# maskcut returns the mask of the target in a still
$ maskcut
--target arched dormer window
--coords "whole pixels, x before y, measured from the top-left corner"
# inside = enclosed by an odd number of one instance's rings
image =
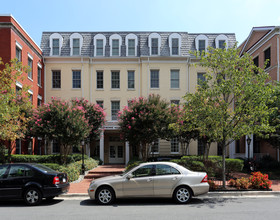
[[[70,37],[70,45],[71,53],[70,51],[71,56],[77,56],[81,55],[81,50],[83,43],[83,38],[81,34],[77,33],[73,33]]]
[[[207,52],[208,42],[208,37],[204,35],[198,35],[195,40],[195,44],[196,50],[200,52],[201,55],[202,52],[203,51]]]
[[[149,36],[148,47],[149,45],[150,51],[150,55],[154,56],[159,55],[160,55],[161,38],[161,36],[157,33],[151,33]]]
[[[110,56],[120,56],[121,52],[121,48],[122,40],[121,36],[117,34],[112,34],[114,35],[111,35],[109,40],[110,44]]]
[[[216,48],[227,49],[228,49],[228,37],[222,34],[220,35],[218,35],[215,40],[215,42]]]
[[[128,34],[126,37],[125,41],[126,43],[126,56],[137,56],[137,51],[138,41],[138,37],[134,34]]]
[[[50,49],[51,47],[50,54],[52,56],[59,56],[61,53],[61,49],[63,41],[63,40],[62,36],[58,33],[53,33],[50,37]]]
[[[94,36],[94,45],[95,49],[94,52],[94,56],[104,56],[105,54],[105,53],[106,37],[102,34],[98,34]]]
[[[169,41],[170,55],[173,56],[177,56],[181,54],[180,52],[182,51],[180,51],[181,45],[181,35],[180,35],[177,33],[171,33],[173,34],[169,35]]]

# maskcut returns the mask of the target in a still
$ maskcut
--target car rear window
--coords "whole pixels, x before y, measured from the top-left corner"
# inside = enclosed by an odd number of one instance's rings
[[[56,172],[56,171],[50,168],[40,164],[34,164],[32,165],[43,172],[47,173],[51,173]]]

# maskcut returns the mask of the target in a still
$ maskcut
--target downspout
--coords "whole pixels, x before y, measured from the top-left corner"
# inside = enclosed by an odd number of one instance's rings
[[[89,58],[90,68],[90,94],[89,95],[91,104],[93,102],[92,95],[92,84],[93,70],[93,63],[92,58]]]
[[[46,69],[45,60],[43,56],[44,73],[44,103],[46,103]]]
[[[188,57],[187,60],[187,93],[191,92],[190,91],[190,87],[189,89],[190,85],[190,74],[189,70],[190,64],[190,57]]]
[[[279,82],[279,70],[280,66],[279,55],[279,37],[280,33],[278,33],[277,40],[277,82]],[[280,160],[279,153],[280,155],[279,151],[279,147],[277,150],[277,159],[278,163]]]
[[[82,86],[81,84],[82,88],[82,96],[84,99],[84,78],[83,65],[83,57],[81,57],[82,68],[81,69],[81,76]]]
[[[140,80],[141,82],[142,71],[140,75],[141,67],[141,61],[139,56],[139,60],[138,75],[138,97],[140,97],[142,93],[140,90],[141,90],[141,83]]]
[[[149,95],[149,91],[150,85],[149,81],[150,83],[149,78],[150,74],[149,73],[149,57],[148,55],[148,59],[147,72],[147,87],[148,85],[147,90],[147,98]]]

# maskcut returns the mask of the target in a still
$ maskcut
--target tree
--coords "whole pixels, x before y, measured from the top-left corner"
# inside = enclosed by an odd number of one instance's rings
[[[78,105],[74,106],[69,102],[53,98],[50,102],[41,106],[36,110],[34,110],[33,118],[30,124],[30,131],[34,136],[41,137],[46,137],[50,140],[57,140],[58,144],[59,145],[63,163],[66,164],[67,160],[67,156],[71,150],[72,146],[79,145],[82,140],[89,136],[90,132],[93,127],[88,124],[89,120],[85,116],[85,111],[83,107]]]
[[[122,138],[130,143],[131,146],[135,146],[140,147],[140,152],[144,161],[146,161],[149,153],[148,148],[149,145],[159,138],[167,138],[170,131],[169,126],[170,121],[171,123],[169,103],[163,100],[161,100],[159,95],[152,95],[147,98],[140,97],[131,101],[129,106],[126,106],[119,114],[119,125],[121,130]]]
[[[28,68],[22,66],[22,64],[15,59],[5,64],[4,68],[1,67],[4,65],[0,57],[0,65],[2,70],[0,70],[0,140],[9,142],[8,149],[8,157],[9,159],[12,151],[12,147],[11,143],[15,141],[16,139],[23,138],[26,130],[29,119],[26,115],[27,111],[32,108],[32,104],[29,100],[28,87],[24,85],[21,90],[16,91],[16,81],[19,81],[23,79],[22,73],[28,73]]]
[[[90,103],[85,99],[84,98],[80,99],[72,100],[72,104],[77,107],[79,106],[83,107],[83,108],[85,112],[85,117],[87,120],[91,130],[90,129],[89,135],[86,139],[91,143],[99,137],[101,129],[100,128],[104,125],[105,121],[105,114],[104,110],[100,106],[96,104]]]
[[[194,99],[201,98],[201,105],[196,105],[202,109],[192,109],[198,111],[193,119],[197,121],[194,123],[199,126],[200,131],[209,131],[214,141],[219,143],[222,148],[223,156],[223,185],[225,188],[225,154],[226,148],[232,141],[240,139],[243,135],[260,134],[265,131],[268,132],[273,130],[268,121],[271,110],[267,105],[268,101],[271,97],[271,84],[267,83],[269,78],[263,69],[257,67],[253,64],[252,59],[247,53],[239,58],[239,52],[236,48],[220,49],[209,48],[207,53],[201,55],[199,64],[207,70],[205,76],[206,80],[203,86],[199,86],[195,95],[189,94],[185,97],[187,102]],[[199,111],[206,113],[203,117],[199,117]]]

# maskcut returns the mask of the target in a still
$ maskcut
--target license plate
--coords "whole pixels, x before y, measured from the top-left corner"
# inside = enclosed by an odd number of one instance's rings
[[[66,181],[65,177],[64,179],[63,177],[63,183],[67,182]]]

